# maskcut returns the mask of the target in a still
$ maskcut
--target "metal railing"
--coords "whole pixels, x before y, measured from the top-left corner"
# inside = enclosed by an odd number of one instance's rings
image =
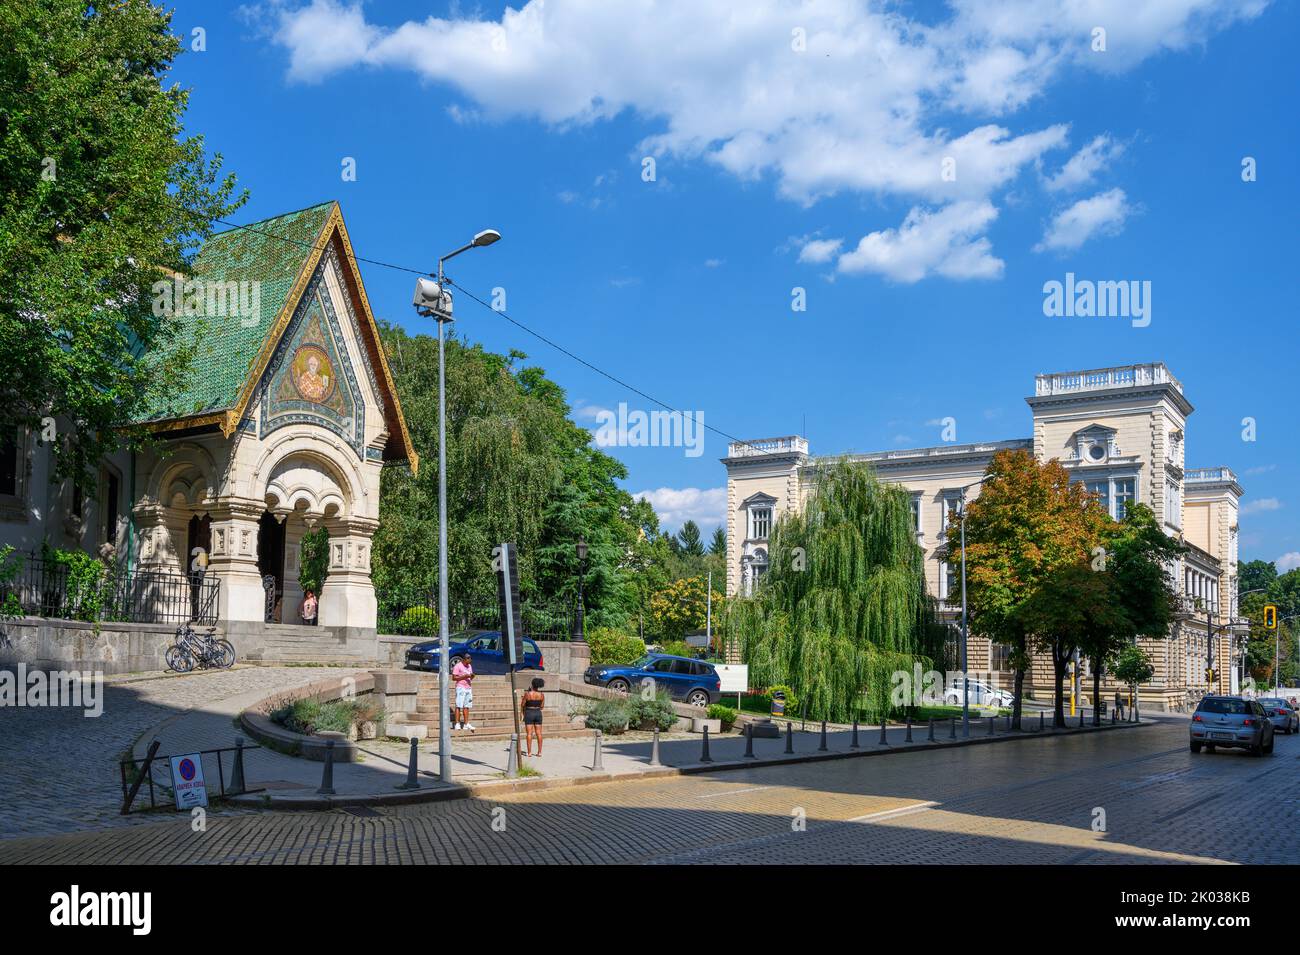
[[[154,570],[125,571],[107,567],[100,571],[89,563],[76,566],[60,560],[43,558],[33,553],[20,557],[22,567],[12,580],[0,588],[0,598],[14,596],[23,616],[80,620],[91,622],[176,623],[193,622],[215,624],[218,616],[220,587],[216,577],[206,573],[190,575]]]
[[[160,741],[155,739],[151,743],[144,757],[119,760],[120,775],[123,798],[120,814],[125,815],[130,812],[140,789],[147,783],[149,793],[150,810],[158,808],[157,790],[161,788],[169,799],[174,791],[174,781],[171,777],[171,756],[157,756]],[[217,765],[218,796],[223,797],[262,792],[264,788],[248,789],[245,782],[243,753],[263,748],[257,745],[244,745],[240,739],[235,746],[198,751],[200,761],[205,756],[215,756]],[[231,771],[230,787],[228,791],[223,754],[233,753]],[[154,769],[159,763],[167,768],[167,782],[155,778]],[[195,755],[190,752],[175,755]]]

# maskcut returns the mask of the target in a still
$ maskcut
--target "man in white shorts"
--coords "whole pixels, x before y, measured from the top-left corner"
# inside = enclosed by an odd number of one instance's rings
[[[475,674],[468,653],[464,653],[461,660],[453,666],[451,675],[455,682],[455,700],[453,714],[453,729],[467,729],[472,732],[476,729],[469,719],[473,698],[471,685]]]

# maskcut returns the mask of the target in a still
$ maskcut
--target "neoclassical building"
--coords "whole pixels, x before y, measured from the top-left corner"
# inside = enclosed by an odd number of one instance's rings
[[[1155,363],[1037,375],[1029,403],[1032,436],[1001,441],[847,455],[850,460],[872,466],[883,480],[904,485],[911,491],[918,543],[925,551],[927,584],[944,618],[955,625],[961,615],[958,569],[947,561],[946,532],[963,487],[971,500],[994,453],[1004,449],[1025,449],[1041,460],[1057,459],[1119,520],[1132,501],[1146,503],[1163,521],[1164,531],[1187,544],[1187,553],[1172,570],[1180,589],[1178,618],[1168,639],[1144,641],[1158,672],[1143,692],[1143,703],[1161,708],[1182,707],[1189,697],[1211,689],[1235,693],[1245,675],[1245,638],[1228,630],[1236,611],[1239,501],[1244,491],[1228,467],[1188,468],[1185,459],[1187,421],[1193,410],[1181,384],[1163,363]],[[813,466],[817,464],[804,437],[790,436],[732,443],[723,462],[727,471],[727,592],[749,593],[768,568],[768,535],[782,513],[801,508],[811,489]],[[968,653],[970,671],[986,671],[1010,679],[1006,648],[972,636]],[[1049,695],[1053,678],[1049,659],[1037,659],[1028,682],[1036,697]]]
[[[6,461],[0,462],[0,542],[37,552],[43,543],[95,553],[108,543],[132,579],[186,573],[197,557],[207,560],[206,580],[216,579],[218,621],[237,644],[257,646],[267,626],[293,624],[302,595],[297,578],[300,540],[309,529],[324,528],[329,537],[329,571],[319,599],[319,625],[342,644],[375,639],[376,601],[370,575],[370,542],[379,521],[380,469],[393,462],[418,466],[339,206],[329,202],[213,236],[198,254],[190,274],[175,277],[174,288],[154,288],[184,323],[169,349],[194,348],[195,359],[183,391],[145,418],[158,443],[144,454],[120,451],[100,462],[95,493],[50,479],[50,456],[38,433],[23,430],[2,444]]]

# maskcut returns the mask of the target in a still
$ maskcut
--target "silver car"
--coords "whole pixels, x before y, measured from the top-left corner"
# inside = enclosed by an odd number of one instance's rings
[[[1277,698],[1263,698],[1258,701],[1263,705],[1275,727],[1286,735],[1290,735],[1294,732],[1300,731],[1300,717],[1294,705],[1285,699]]]
[[[1274,726],[1266,710],[1258,701],[1229,696],[1206,696],[1199,703],[1190,723],[1190,750],[1198,754],[1203,746],[1211,753],[1218,747],[1247,749],[1254,756],[1272,754],[1274,744]]]

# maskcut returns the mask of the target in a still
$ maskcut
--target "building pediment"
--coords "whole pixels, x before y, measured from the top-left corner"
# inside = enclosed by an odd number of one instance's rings
[[[758,492],[746,498],[740,505],[741,509],[744,509],[756,506],[769,506],[777,504],[777,498],[762,492]]]

